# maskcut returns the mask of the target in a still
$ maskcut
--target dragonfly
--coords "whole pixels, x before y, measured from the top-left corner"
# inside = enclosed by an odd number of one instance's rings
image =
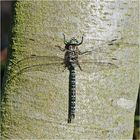
[[[106,70],[114,69],[118,68],[118,63],[117,64],[114,62],[118,62],[118,60],[117,58],[113,57],[109,58],[106,62],[103,58],[103,60],[92,60],[91,57],[88,58],[90,59],[81,59],[83,58],[87,57],[85,56],[91,56],[92,53],[97,51],[96,50],[89,50],[82,52],[79,48],[80,44],[81,46],[84,40],[84,39],[83,35],[81,41],[79,41],[75,38],[73,37],[67,41],[65,35],[63,34],[64,39],[64,43],[65,47],[63,49],[61,46],[57,45],[55,47],[59,48],[60,51],[63,52],[64,57],[62,58],[61,58],[58,56],[40,56],[33,54],[30,56],[23,59],[22,59],[16,63],[17,66],[22,64],[23,67],[21,68],[17,74],[19,74],[28,71],[32,71],[34,70],[39,71],[52,72],[54,68],[55,73],[65,72],[67,70],[69,73],[69,87],[68,110],[68,121],[66,122],[71,123],[73,119],[74,121],[75,116],[76,104],[76,74],[77,68],[82,72],[91,73],[95,70],[97,70],[97,72],[101,70],[108,69]],[[107,45],[111,46],[117,39],[112,39],[114,40],[109,41]],[[41,60],[45,60],[46,61],[41,61]],[[107,52],[102,52],[105,53]],[[94,62],[94,66],[93,64]]]

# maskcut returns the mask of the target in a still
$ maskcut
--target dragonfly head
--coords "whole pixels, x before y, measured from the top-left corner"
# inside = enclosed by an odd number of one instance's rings
[[[64,44],[66,45],[66,49],[69,49],[69,46],[71,46],[75,47],[81,45],[83,42],[83,35],[81,41],[80,42],[75,38],[74,37],[72,38],[68,41],[66,41],[65,36],[63,33],[64,39]]]

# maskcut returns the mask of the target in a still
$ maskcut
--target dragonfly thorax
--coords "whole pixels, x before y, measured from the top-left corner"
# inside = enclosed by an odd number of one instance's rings
[[[75,67],[76,65],[76,59],[77,61],[76,52],[75,51],[71,51],[70,50],[68,59],[69,63],[69,67]]]
[[[73,46],[70,46],[69,49],[66,50],[65,55],[64,61],[65,59],[64,63],[65,61],[65,65],[68,69],[72,68],[75,68],[76,66],[77,58],[78,60],[77,52]]]

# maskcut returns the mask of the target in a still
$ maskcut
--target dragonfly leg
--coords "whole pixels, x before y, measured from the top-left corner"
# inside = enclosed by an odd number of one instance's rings
[[[64,72],[67,67],[67,65],[65,65],[65,62],[62,62],[61,65],[64,65],[64,69],[61,71]]]
[[[57,45],[54,46],[57,47],[62,51],[63,51],[64,53],[65,49]]]
[[[88,51],[82,52],[79,51],[79,55],[87,54],[91,54],[92,51]]]
[[[82,69],[80,65],[79,61],[77,61],[77,64],[80,70],[82,71]]]
[[[67,67],[65,65],[64,68],[62,71],[63,73],[65,71]]]

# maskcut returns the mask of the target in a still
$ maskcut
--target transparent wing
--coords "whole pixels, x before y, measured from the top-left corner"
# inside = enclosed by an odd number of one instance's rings
[[[82,52],[88,50],[86,51],[90,51],[92,50],[96,56],[99,55],[105,54],[109,54],[109,55],[118,50],[119,52],[119,49],[127,48],[127,46],[131,47],[138,47],[139,45],[139,44],[138,40],[132,38],[131,36],[126,38],[121,37],[117,36],[114,38],[113,36],[109,38],[97,37],[92,37],[90,38],[86,35],[85,35],[83,43],[79,48]],[[54,55],[55,57],[55,55],[60,53],[61,56],[62,52],[58,49],[58,46],[56,49],[55,45],[60,45],[62,47],[64,47],[63,42],[63,35],[62,38],[61,38],[57,36],[56,38],[58,39],[58,44],[53,44],[50,42],[46,42],[46,35],[41,33],[39,34],[35,34],[31,37],[38,36],[34,38],[29,38],[28,36],[27,40],[31,43],[35,43],[33,44],[37,46],[40,48],[40,47],[49,50],[48,52]],[[117,56],[117,57],[120,57],[115,59],[117,59],[121,60],[124,58]],[[46,51],[44,55],[49,55]],[[42,38],[41,40],[43,39],[43,41],[40,41],[39,37],[40,38]],[[36,38],[38,38],[39,39],[37,41]],[[52,40],[55,38],[51,38]],[[130,60],[131,62],[133,61],[131,60]],[[61,45],[60,44],[61,41]],[[43,55],[43,52],[42,53]],[[114,57],[115,58],[116,56]]]
[[[125,42],[122,40],[115,39],[108,41],[95,39],[95,45],[91,46],[89,44],[88,48],[89,48],[87,52],[83,55],[79,56],[79,64],[84,72],[88,72],[88,73],[101,71],[103,70],[110,71],[118,68],[122,65],[129,63],[135,63],[132,59],[131,61],[132,56],[126,59],[126,52],[122,52],[121,51],[122,55],[117,55],[117,50],[124,48],[129,45],[132,47],[137,47],[138,45],[133,43]],[[130,54],[130,49],[129,52]]]
[[[88,46],[82,50],[85,51],[86,48],[87,51],[91,51],[93,55],[94,52],[94,57],[99,57],[97,56],[101,57],[98,55],[107,55],[111,57],[114,57],[112,56],[111,56],[114,52],[120,49],[127,48],[128,46],[130,47],[131,45],[131,49],[133,47],[138,47],[138,44],[124,42],[123,40],[119,40],[115,39],[108,41],[103,40],[99,40],[95,39],[95,40],[91,45],[90,43],[85,45]],[[79,48],[80,50],[80,47]]]
[[[64,71],[63,59],[59,57],[55,56],[51,57],[52,56],[41,56],[33,55],[29,57],[27,57],[21,60],[14,64],[15,68],[17,72],[17,73],[21,73],[29,71],[42,71],[50,73],[60,73]]]
[[[103,40],[95,39],[95,46],[91,47],[89,47],[87,55],[85,52],[85,55],[81,55],[79,58],[79,65],[81,66],[82,70],[86,72],[90,72],[104,70],[110,70],[116,68],[118,68],[120,61],[115,57],[111,56],[112,52],[112,50],[115,50],[120,44],[121,46],[121,42],[120,42],[116,39],[110,40],[112,41],[107,41]],[[64,71],[63,59],[59,57],[55,56],[51,57],[52,56],[42,56],[32,55],[32,56],[24,58],[16,63],[15,66],[17,68],[17,72],[36,71],[41,71],[55,73],[59,73]],[[130,43],[123,43],[127,45]],[[53,52],[56,49],[52,49]],[[132,44],[135,45],[137,44]],[[33,39],[32,41],[34,41]],[[123,47],[122,45],[121,47]],[[52,46],[51,48],[53,48]],[[59,51],[58,49],[57,51]]]
[[[115,69],[119,67],[118,60],[114,59],[102,59],[98,60],[94,59],[85,60],[87,59],[82,59],[80,60],[79,58],[79,64],[83,72],[91,73],[96,72],[103,71],[107,70],[108,71]]]

